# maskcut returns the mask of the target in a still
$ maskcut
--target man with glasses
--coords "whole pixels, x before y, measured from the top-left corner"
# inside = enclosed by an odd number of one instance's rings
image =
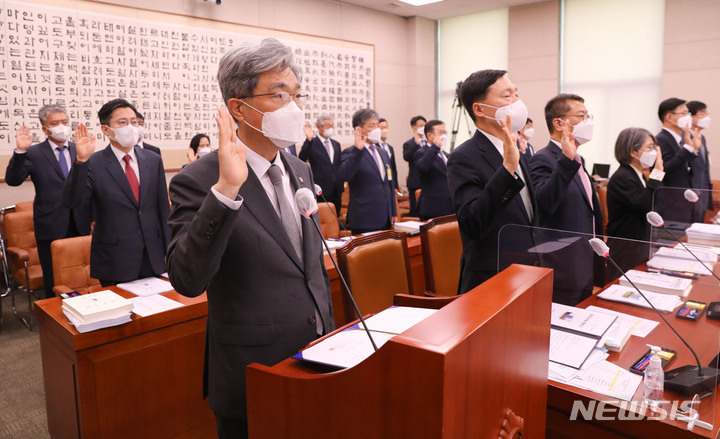
[[[165,175],[160,155],[137,146],[138,136],[135,106],[123,99],[115,99],[104,104],[98,112],[102,133],[109,138],[110,144],[104,149],[95,153],[95,137],[90,135],[86,126],[79,124],[76,131],[77,157],[64,185],[63,202],[67,208],[77,208],[86,200],[90,200],[95,224],[92,236],[90,274],[104,286],[160,275],[165,272],[165,254],[169,241],[169,230],[167,224],[169,208]]]
[[[447,182],[447,166],[448,156],[443,149],[447,143],[447,131],[444,123],[439,120],[430,120],[424,127],[428,144],[419,148],[415,153],[414,162],[420,177],[420,186],[421,192],[417,204],[418,217],[423,221],[433,218],[453,214],[453,209]]]
[[[584,161],[578,152],[579,147],[592,139],[593,129],[593,119],[586,109],[583,98],[573,94],[560,94],[550,100],[545,107],[545,118],[551,139],[547,146],[535,154],[530,162],[530,169],[540,211],[539,223],[542,227],[582,233],[591,236],[603,234],[603,214],[589,174],[584,165]],[[577,257],[566,262],[577,264],[579,272],[565,284],[561,284],[560,272],[556,277],[553,300],[560,303],[575,305],[592,293],[592,249],[579,249]],[[570,270],[566,264],[564,271],[568,273],[575,270]]]
[[[301,109],[307,96],[300,91],[301,67],[294,62],[291,49],[275,39],[268,38],[258,42],[248,42],[227,51],[218,65],[218,83],[227,111],[222,107],[216,120],[219,127],[219,150],[189,164],[171,180],[170,191],[173,207],[168,220],[173,234],[168,253],[168,272],[174,288],[183,295],[194,297],[207,292],[208,308],[204,381],[204,391],[215,414],[219,438],[248,438],[245,367],[254,362],[270,366],[296,353],[310,342],[335,328],[328,275],[324,267],[321,239],[310,220],[300,215],[293,196],[299,188],[315,189],[309,165],[283,150],[303,139],[304,114]]]
[[[325,114],[318,117],[316,123],[317,135],[309,124],[305,124],[304,129],[306,139],[299,153],[299,159],[309,163],[313,174],[314,182],[321,187],[324,198],[335,206],[336,214],[340,215],[341,202],[343,191],[344,181],[340,175],[341,153],[341,144],[333,139],[334,121],[330,115]]]

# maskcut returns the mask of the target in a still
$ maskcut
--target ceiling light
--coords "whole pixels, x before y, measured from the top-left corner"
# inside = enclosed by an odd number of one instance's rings
[[[435,3],[442,1],[443,0],[400,0],[398,1],[416,6],[420,6],[428,4]]]

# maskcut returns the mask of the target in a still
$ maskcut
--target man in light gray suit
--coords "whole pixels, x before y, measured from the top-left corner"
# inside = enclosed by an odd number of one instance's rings
[[[168,220],[173,234],[168,253],[167,266],[171,282],[177,291],[186,296],[197,296],[207,290],[208,311],[204,386],[217,420],[219,437],[247,437],[245,367],[252,362],[272,365],[296,353],[308,343],[335,328],[328,276],[325,270],[320,238],[310,221],[299,214],[293,198],[295,191],[303,187],[313,190],[313,179],[309,166],[282,149],[303,139],[304,116],[300,108],[306,96],[300,93],[299,83],[300,69],[293,61],[291,49],[274,39],[266,39],[259,43],[247,43],[229,50],[222,58],[218,70],[218,81],[227,109],[219,110],[219,150],[189,164],[171,180],[170,193],[173,207]]]

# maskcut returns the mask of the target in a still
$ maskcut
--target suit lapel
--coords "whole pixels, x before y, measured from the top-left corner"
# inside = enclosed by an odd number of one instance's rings
[[[47,140],[41,145],[40,151],[41,149],[42,154],[49,163],[59,177],[63,180],[66,178],[63,176],[58,160],[52,147],[49,140],[45,139]]]
[[[580,160],[582,161],[581,166],[578,173],[573,177],[573,181],[577,184],[584,199],[592,211],[594,207],[589,198],[582,181],[581,177],[579,173],[582,172],[587,176],[584,166],[584,160]],[[592,183],[590,189],[593,190]],[[589,180],[589,175],[588,178]]]
[[[366,146],[364,149],[363,154],[371,164],[374,170],[375,170],[375,174],[374,175],[384,181],[384,179],[380,176],[377,164],[371,150],[369,146]],[[382,159],[382,155],[380,155],[379,148],[376,147],[376,151],[378,154],[382,162],[383,161],[384,162]]]
[[[108,145],[102,152],[105,163],[106,170],[118,184],[124,194],[138,207],[138,204],[133,193],[126,175],[123,169],[112,150],[111,151],[112,146]]]
[[[487,163],[494,172],[502,165],[502,156],[497,150],[491,141],[479,131],[476,131],[473,139],[481,154],[481,156]]]
[[[152,179],[152,172],[149,161],[145,153],[150,153],[155,154],[148,150],[139,151],[143,148],[135,147],[135,152],[138,163],[138,165],[140,176],[140,199],[141,203],[148,198]]]

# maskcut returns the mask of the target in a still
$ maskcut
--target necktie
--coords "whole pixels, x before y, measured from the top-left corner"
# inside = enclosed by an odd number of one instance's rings
[[[575,154],[575,160],[581,165],[578,171],[580,177],[587,196],[590,204],[591,208],[593,208],[592,197],[592,187],[588,177],[582,165],[581,157],[579,154]]]
[[[279,167],[273,164],[269,168],[267,173],[274,188],[278,203],[279,215],[285,230],[288,235],[293,246],[301,262],[303,261],[302,242],[301,232],[298,226],[291,207],[284,191],[282,180],[282,173]]]
[[[447,157],[442,149],[438,152],[438,156],[445,165],[447,164]]]
[[[67,177],[68,173],[69,173],[67,161],[64,154],[64,150],[68,148],[64,145],[57,148],[59,155],[58,162],[59,160],[59,165],[64,177]]]
[[[329,140],[330,139],[326,139],[324,142],[325,146],[331,162],[332,164],[334,161],[334,152]]]
[[[377,149],[376,145],[370,145],[370,147],[371,153],[377,165],[381,178],[382,179],[384,179],[384,167],[381,159],[378,152],[377,153]]]
[[[137,202],[139,203],[139,183],[136,175],[133,169],[130,165],[131,156],[127,154],[122,158],[125,162],[125,172],[134,195]]]

